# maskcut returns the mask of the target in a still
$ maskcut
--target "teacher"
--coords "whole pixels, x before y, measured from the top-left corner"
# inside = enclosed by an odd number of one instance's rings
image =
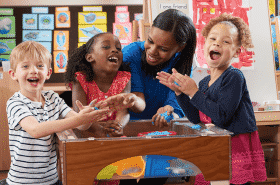
[[[167,123],[162,116],[158,115],[165,112],[172,113],[174,117],[183,117],[184,113],[178,104],[175,97],[175,93],[165,86],[159,83],[159,80],[156,79],[157,72],[164,71],[170,73],[173,67],[182,74],[191,75],[193,58],[196,46],[196,29],[191,19],[181,11],[173,9],[168,9],[157,16],[154,20],[148,36],[144,42],[134,42],[123,48],[123,62],[131,64],[130,65],[132,77],[131,82],[131,92],[146,102],[145,110],[135,111],[130,111],[130,120],[143,119],[149,119],[153,118],[156,126],[163,126]]]

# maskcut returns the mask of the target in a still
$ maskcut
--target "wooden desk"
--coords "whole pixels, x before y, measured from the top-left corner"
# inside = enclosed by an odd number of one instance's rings
[[[81,184],[92,184],[99,171],[108,165],[120,160],[135,156],[152,155],[165,155],[175,157],[189,161],[196,165],[202,172],[206,180],[210,181],[229,180],[231,177],[231,170],[230,165],[231,161],[230,156],[230,135],[221,135],[201,136],[195,135],[191,132],[189,136],[184,136],[182,135],[170,137],[146,138],[133,137],[121,138],[101,138],[97,139],[91,138],[78,138],[71,129],[66,132],[58,133],[59,143],[59,148],[62,172],[62,180],[64,185]],[[139,128],[138,132],[149,131],[147,127],[154,131],[155,127],[151,126],[151,122],[133,122],[128,124],[124,131],[125,136],[129,136],[134,135],[136,124]]]
[[[267,174],[268,178],[266,182],[261,182],[253,183],[251,184],[257,185],[255,184],[264,185],[280,185],[280,147],[280,111],[256,111],[255,114],[256,119],[260,138],[265,155],[266,160]],[[273,152],[273,153],[269,152],[270,150],[271,148]],[[273,154],[270,156],[268,155]]]

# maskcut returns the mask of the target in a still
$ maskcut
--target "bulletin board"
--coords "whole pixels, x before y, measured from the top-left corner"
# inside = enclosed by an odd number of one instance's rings
[[[143,12],[143,5],[140,4],[126,5],[119,4],[115,5],[89,5],[83,4],[83,6],[72,5],[59,6],[39,6],[42,7],[48,7],[48,14],[51,14],[55,15],[55,11],[57,7],[68,7],[70,12],[71,22],[71,26],[68,28],[54,28],[51,32],[52,35],[51,54],[55,54],[53,44],[54,35],[54,31],[59,30],[69,31],[69,45],[68,56],[70,56],[74,49],[78,47],[78,32],[79,28],[78,19],[78,13],[83,11],[84,6],[102,6],[102,12],[106,12],[107,20],[107,32],[113,33],[113,25],[115,22],[115,14],[117,6],[127,6],[129,14],[129,20],[131,24],[134,19],[134,14],[141,13]],[[22,14],[32,14],[32,7],[39,7],[34,5],[35,6],[14,6],[8,7],[10,6],[0,7],[1,8],[9,8],[13,9],[15,20],[16,35],[15,40],[17,45],[23,41],[23,32],[25,31],[24,26],[22,22]],[[50,79],[45,83],[64,83],[64,73],[53,73]],[[54,61],[52,67],[54,72]],[[47,48],[50,46],[46,46]]]

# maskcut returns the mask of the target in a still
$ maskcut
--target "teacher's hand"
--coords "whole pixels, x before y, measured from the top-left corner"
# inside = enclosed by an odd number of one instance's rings
[[[172,106],[168,105],[165,106],[160,108],[159,108],[156,114],[152,117],[152,123],[153,121],[154,125],[160,127],[158,128],[162,128],[166,126],[170,126],[169,125],[165,118],[164,117],[164,116],[159,115],[162,114],[166,112],[167,112],[167,115],[169,115],[173,113],[174,109]]]

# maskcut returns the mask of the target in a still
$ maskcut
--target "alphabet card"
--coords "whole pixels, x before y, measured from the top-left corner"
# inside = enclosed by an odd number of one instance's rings
[[[107,24],[96,24],[92,25],[78,25],[78,34],[79,42],[87,42],[90,38],[99,33],[106,32],[107,32]]]
[[[16,43],[15,39],[0,39],[0,54],[10,54],[13,48],[14,49],[16,47]]]
[[[54,64],[54,73],[64,73],[66,71],[66,67],[68,58],[68,51],[54,51],[53,54],[54,60],[53,58]]]
[[[38,14],[23,14],[22,17],[22,28],[25,29],[38,29],[37,24],[38,26]]]
[[[54,50],[69,50],[69,31],[61,30],[55,30],[54,33]]]
[[[0,19],[0,37],[15,37],[15,17],[13,16],[1,16]]]

